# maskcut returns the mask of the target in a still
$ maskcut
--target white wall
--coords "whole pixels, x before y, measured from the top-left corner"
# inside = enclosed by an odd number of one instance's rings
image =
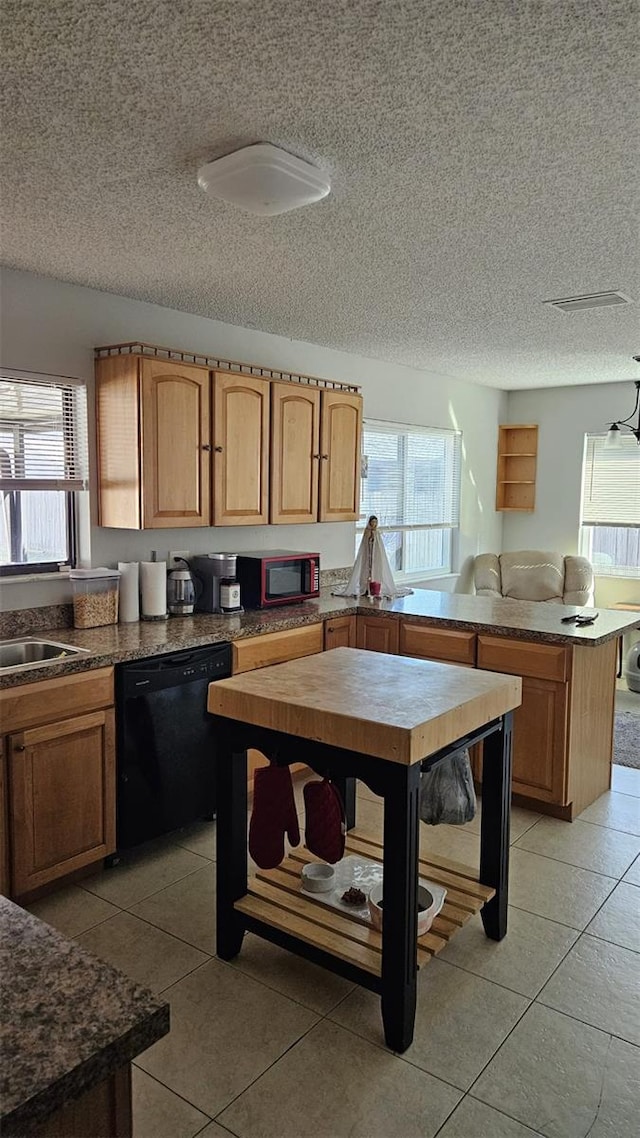
[[[422,372],[204,318],[25,273],[4,270],[1,283],[2,315],[0,357],[3,366],[86,378],[90,389],[90,419],[93,415],[93,350],[95,346],[136,340],[335,379],[362,385],[366,417],[463,430],[463,470],[458,564],[464,571],[457,586],[466,588],[470,558],[478,552],[501,548],[502,517],[494,512],[497,425],[505,414],[506,396],[495,389],[478,387],[431,372]],[[354,555],[354,526],[348,522],[306,526],[244,527],[141,532],[91,528],[91,562],[95,565],[148,558],[153,548],[164,558],[170,549],[188,549],[195,552],[285,547],[320,551],[324,569],[351,565]],[[68,595],[61,582],[31,582],[3,585],[1,607],[7,609],[57,603]],[[95,487],[95,437],[91,434],[92,483]],[[95,489],[92,494],[92,517],[96,517]],[[441,587],[452,588],[457,582],[448,580]]]
[[[628,416],[632,411],[635,395],[633,382],[509,392],[507,404],[507,422],[539,424],[536,505],[533,514],[505,514],[502,547],[506,550],[530,549],[555,550],[570,553],[578,553],[580,499],[584,437],[585,433],[603,432],[614,418]],[[596,579],[596,603],[604,607],[620,601],[640,601],[640,579],[601,578]]]

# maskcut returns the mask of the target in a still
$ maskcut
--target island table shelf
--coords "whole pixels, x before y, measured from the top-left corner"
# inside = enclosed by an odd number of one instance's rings
[[[413,1042],[417,971],[467,919],[480,909],[487,936],[500,941],[506,933],[507,920],[512,710],[520,703],[521,681],[518,677],[340,647],[326,653],[238,675],[209,686],[208,709],[216,718],[219,738],[217,754],[217,954],[227,961],[238,955],[246,931],[257,934],[380,994],[385,1038],[389,1048],[402,1053]],[[296,895],[295,876],[306,851],[294,851],[278,870],[262,871],[249,884],[247,844],[247,749],[256,748],[280,766],[303,760],[318,775],[331,778],[342,792],[346,809],[349,847],[383,862],[385,885],[385,917],[381,934],[337,913],[330,918],[314,902]],[[421,773],[482,738],[484,742],[483,801],[479,882],[472,871],[441,859],[419,858],[419,798]],[[417,942],[417,900],[419,871],[445,883],[450,895],[433,931]],[[382,845],[355,829],[355,779],[360,779],[384,801],[384,839]]]

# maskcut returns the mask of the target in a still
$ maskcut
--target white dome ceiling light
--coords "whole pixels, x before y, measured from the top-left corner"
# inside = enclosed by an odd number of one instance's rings
[[[256,215],[274,216],[320,200],[330,193],[330,181],[325,174],[309,163],[269,143],[260,143],[243,148],[204,165],[198,170],[198,184],[202,190]]]

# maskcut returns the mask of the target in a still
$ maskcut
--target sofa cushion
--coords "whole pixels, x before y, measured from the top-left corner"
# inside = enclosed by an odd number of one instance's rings
[[[557,600],[562,602],[564,589],[564,557],[556,553],[535,551],[519,551],[515,553],[500,554],[502,596],[520,600],[539,601]]]

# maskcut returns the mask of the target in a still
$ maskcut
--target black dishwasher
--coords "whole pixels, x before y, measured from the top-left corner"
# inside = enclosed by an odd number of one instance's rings
[[[117,779],[117,815],[116,838],[118,851],[129,849],[141,843],[213,814],[215,810],[215,761],[216,743],[214,721],[206,711],[208,683],[231,675],[231,644],[225,643],[154,657],[120,665],[116,669]]]

